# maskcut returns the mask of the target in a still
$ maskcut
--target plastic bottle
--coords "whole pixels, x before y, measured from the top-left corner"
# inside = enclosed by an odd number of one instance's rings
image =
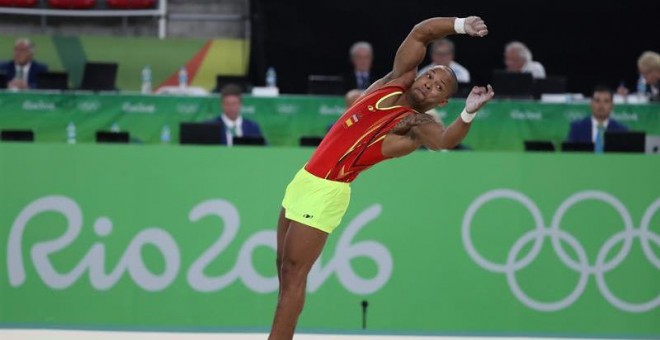
[[[641,76],[640,76],[637,83],[637,96],[638,96],[640,100],[646,99],[647,96],[646,91],[646,84],[645,79]]]
[[[187,87],[188,83],[188,74],[187,70],[185,66],[182,66],[179,71],[178,80],[179,78],[179,87],[182,88],[182,89]]]
[[[146,65],[143,69],[141,73],[142,80],[141,93],[144,94],[150,94],[152,91],[152,73],[150,67],[151,66]]]
[[[116,122],[114,122],[111,127],[111,129],[110,127],[111,132],[119,132],[121,131],[120,128],[119,124]]]
[[[68,144],[76,144],[76,128],[75,124],[71,121],[72,122],[69,122],[66,129],[67,141]]]
[[[165,124],[167,125],[164,125],[161,131],[161,143],[164,144],[169,144],[171,140],[171,131],[169,125]]]
[[[269,87],[277,87],[277,81],[276,72],[274,68],[273,67],[269,67],[267,70],[266,75],[266,86]]]

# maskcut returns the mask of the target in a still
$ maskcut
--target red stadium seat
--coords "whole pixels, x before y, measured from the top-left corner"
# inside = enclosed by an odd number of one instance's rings
[[[34,7],[38,4],[38,0],[0,0],[0,6],[3,7]]]
[[[88,9],[94,7],[96,4],[96,0],[47,0],[50,7],[61,9]]]
[[[118,9],[140,9],[153,8],[157,0],[107,0],[108,7]]]

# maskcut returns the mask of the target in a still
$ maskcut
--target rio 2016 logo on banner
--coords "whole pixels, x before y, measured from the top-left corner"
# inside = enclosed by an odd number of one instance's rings
[[[58,238],[33,244],[29,252],[31,261],[44,284],[53,289],[67,289],[75,283],[87,272],[92,286],[98,291],[111,290],[126,272],[135,284],[146,291],[160,291],[169,287],[181,271],[181,251],[192,251],[184,244],[186,240],[177,240],[164,229],[156,227],[145,228],[133,237],[116,266],[109,270],[105,268],[106,252],[104,242],[95,242],[72,270],[66,273],[59,273],[51,261],[50,256],[71,246],[80,235],[83,224],[83,213],[77,202],[67,196],[45,196],[31,202],[19,213],[10,230],[7,248],[8,275],[11,286],[21,287],[27,280],[23,251],[25,231],[31,220],[42,213],[53,212],[61,214],[67,221],[66,232]],[[255,249],[262,247],[276,250],[276,233],[272,230],[263,230],[253,233],[240,248],[234,267],[224,275],[210,277],[205,274],[206,268],[222,254],[235,239],[240,228],[240,218],[238,210],[231,202],[220,199],[210,199],[202,202],[193,207],[188,216],[191,223],[206,217],[217,217],[223,222],[224,228],[217,240],[188,267],[186,275],[188,285],[194,290],[200,292],[221,291],[239,279],[251,291],[257,293],[272,293],[278,290],[277,277],[264,277],[253,267],[252,258]],[[333,257],[324,264],[319,260],[313,266],[310,273],[307,290],[311,292],[317,291],[335,272],[339,281],[347,291],[357,294],[371,294],[381,289],[390,279],[393,269],[392,254],[383,244],[372,240],[352,242],[359,231],[382,213],[381,205],[372,205],[359,214],[350,222],[340,236]],[[160,253],[165,263],[165,270],[159,274],[151,272],[141,253],[143,247],[149,245],[155,247]],[[362,277],[354,271],[351,262],[356,258],[368,258],[377,266],[377,273],[371,278]],[[114,229],[110,218],[100,217],[93,222],[94,233],[101,238],[108,236]]]
[[[462,237],[465,248],[470,257],[480,266],[488,271],[505,274],[509,287],[517,299],[529,308],[547,312],[558,311],[568,307],[575,303],[585,290],[590,277],[594,275],[600,293],[610,304],[623,311],[637,313],[650,311],[660,306],[660,293],[650,300],[640,303],[633,303],[623,300],[611,291],[604,275],[616,268],[627,258],[635,239],[639,239],[644,256],[656,269],[660,270],[660,258],[653,252],[652,245],[660,246],[660,235],[650,230],[650,222],[660,208],[660,199],[654,200],[646,210],[641,220],[639,228],[635,228],[632,217],[624,204],[614,196],[602,191],[581,191],[569,197],[560,204],[553,217],[550,226],[546,227],[541,213],[535,202],[520,192],[506,189],[497,189],[483,194],[474,200],[465,213],[462,224]],[[483,257],[474,244],[471,233],[472,222],[481,207],[494,200],[511,200],[519,203],[530,212],[536,226],[518,239],[509,250],[505,264],[495,263]],[[516,273],[531,264],[538,257],[546,237],[550,239],[552,248],[564,265],[579,274],[579,280],[573,291],[566,297],[554,302],[542,302],[531,297],[523,291],[516,277]],[[589,261],[584,247],[576,237],[560,228],[563,217],[575,204],[590,200],[604,202],[613,208],[620,216],[624,224],[624,229],[613,235],[601,246],[594,264]],[[567,254],[562,242],[569,245],[577,256],[577,262]],[[607,261],[609,253],[621,242],[623,242],[621,249],[614,257]],[[528,254],[518,260],[520,253],[531,241],[533,244]]]

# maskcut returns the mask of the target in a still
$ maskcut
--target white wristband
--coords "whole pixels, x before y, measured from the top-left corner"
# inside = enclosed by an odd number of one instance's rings
[[[456,18],[454,22],[454,29],[457,34],[466,34],[465,25],[465,18]]]
[[[468,113],[465,108],[464,108],[460,115],[461,119],[466,123],[471,123],[471,122],[475,117],[477,113],[477,112],[472,113]]]

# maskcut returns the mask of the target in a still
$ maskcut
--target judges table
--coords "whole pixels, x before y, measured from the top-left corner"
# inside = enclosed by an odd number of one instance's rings
[[[75,143],[91,143],[97,130],[119,129],[130,133],[132,142],[145,144],[178,143],[180,122],[203,122],[218,116],[220,112],[219,96],[173,96],[112,93],[96,93],[0,92],[0,129],[30,129],[34,131],[36,141],[62,143],[75,138]],[[464,145],[476,150],[523,150],[523,140],[548,140],[558,143],[566,138],[571,121],[590,115],[589,102],[550,104],[533,101],[494,100],[481,110]],[[322,136],[330,124],[340,116],[344,109],[344,102],[342,97],[320,96],[282,95],[278,97],[244,97],[242,113],[244,117],[258,122],[270,146],[295,146],[301,136]],[[637,105],[619,104],[614,107],[613,117],[634,130],[660,135],[660,104]],[[450,123],[463,108],[464,99],[454,99],[445,106],[436,110],[446,124]]]

